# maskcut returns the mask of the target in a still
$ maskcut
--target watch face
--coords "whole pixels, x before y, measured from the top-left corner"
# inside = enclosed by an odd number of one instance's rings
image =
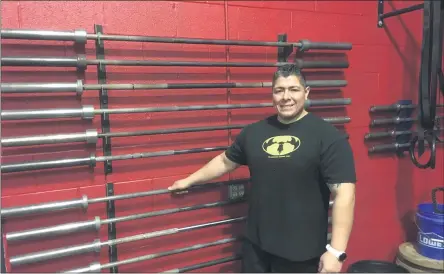
[[[346,253],[342,253],[339,257],[339,261],[343,262],[344,261],[345,261],[347,257]]]

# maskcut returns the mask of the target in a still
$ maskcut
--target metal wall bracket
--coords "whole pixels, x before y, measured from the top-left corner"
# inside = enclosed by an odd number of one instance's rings
[[[118,262],[117,249],[116,245],[112,245],[108,247],[109,263]],[[115,218],[115,203],[112,199],[111,201],[107,201],[107,218],[110,219]],[[117,238],[116,234],[116,224],[117,223],[113,222],[108,224],[108,240],[114,240]],[[114,187],[113,183],[107,183],[106,186],[106,196],[113,196],[114,194]],[[119,273],[117,266],[114,266],[109,269],[110,273]]]
[[[102,61],[105,57],[104,42],[100,38],[100,34],[104,33],[102,25],[94,25],[95,33],[99,35],[99,39],[97,39],[95,43],[96,49],[96,58]],[[108,109],[108,93],[106,89],[101,89],[99,91],[100,109]],[[103,133],[110,133],[110,123],[109,114],[101,113],[101,125]],[[97,65],[98,81],[99,84],[106,84],[107,80],[105,66],[101,64]],[[116,262],[118,261],[117,250],[116,244],[108,247],[109,263]],[[103,156],[111,156],[111,141],[109,137],[105,137],[103,140]],[[116,225],[114,222],[108,224],[108,240],[116,240]],[[115,217],[115,204],[112,200],[107,202],[107,217],[110,219]],[[113,183],[106,183],[106,196],[114,196],[114,187]],[[106,175],[112,172],[112,166],[110,161],[104,161],[104,171]],[[115,266],[109,269],[109,273],[119,273],[118,268]]]
[[[293,46],[287,46],[283,47],[278,47],[277,57],[277,61],[280,62],[287,62],[288,58],[291,54],[293,51]],[[279,34],[278,37],[278,42],[287,42],[287,34]]]
[[[378,25],[377,23],[378,28],[382,28],[384,25],[384,19],[394,16],[399,15],[424,8],[424,4],[419,4],[415,5],[405,8],[385,13],[384,12],[384,0],[378,0]]]
[[[100,38],[95,41],[96,49],[96,58],[100,60],[101,59],[103,60],[105,56],[104,43]],[[110,133],[110,123],[109,114],[105,113],[101,113],[101,121],[102,133]],[[105,65],[100,64],[97,66],[98,80],[98,84],[106,84],[107,79]],[[108,109],[108,94],[106,89],[102,89],[99,91],[100,109]],[[111,139],[108,137],[106,137],[102,139],[103,141],[103,156],[111,156]],[[112,166],[111,161],[104,161],[104,170],[105,174],[112,173]],[[95,33],[99,35],[103,33],[103,27],[100,25],[94,25]]]

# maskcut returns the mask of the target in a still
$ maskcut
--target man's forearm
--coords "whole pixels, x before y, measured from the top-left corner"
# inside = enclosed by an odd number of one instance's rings
[[[233,170],[239,166],[227,160],[223,153],[214,158],[200,169],[190,175],[187,179],[193,184],[198,184],[212,180],[221,176],[228,172]]]
[[[344,251],[346,250],[352,229],[354,218],[354,212],[355,198],[354,191],[347,191],[337,191],[335,196],[334,201],[332,212],[332,235],[331,246],[337,250]],[[346,188],[346,185],[341,186]]]

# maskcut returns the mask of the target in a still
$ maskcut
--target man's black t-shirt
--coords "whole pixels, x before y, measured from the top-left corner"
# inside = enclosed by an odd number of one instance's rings
[[[267,252],[295,261],[303,261],[319,256],[324,253],[327,242],[328,224],[328,214],[330,194],[327,184],[350,182],[354,183],[356,179],[353,154],[346,136],[329,123],[309,112],[302,119],[290,124],[284,124],[279,122],[276,115],[246,126],[237,137],[235,141],[226,152],[226,156],[232,161],[242,165],[248,165],[251,178],[251,190],[249,194],[249,206],[246,237]]]

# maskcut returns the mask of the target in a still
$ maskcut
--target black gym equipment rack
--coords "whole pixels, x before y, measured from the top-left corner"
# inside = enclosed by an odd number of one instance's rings
[[[279,34],[276,42],[218,40],[212,39],[176,38],[126,35],[104,34],[102,25],[94,25],[94,33],[87,33],[83,30],[69,31],[26,30],[1,29],[1,39],[71,41],[78,45],[84,46],[89,39],[95,41],[96,59],[86,59],[83,55],[67,58],[37,58],[33,57],[1,56],[1,66],[14,66],[73,67],[83,72],[89,65],[97,65],[98,75],[97,84],[83,84],[81,79],[74,83],[1,83],[2,93],[8,94],[39,93],[73,93],[81,96],[84,91],[98,91],[100,108],[96,110],[88,105],[80,109],[67,109],[63,111],[47,110],[3,111],[0,119],[7,120],[35,118],[50,118],[77,117],[92,119],[95,114],[100,115],[101,123],[101,133],[92,130],[82,133],[20,137],[2,139],[3,146],[19,146],[37,144],[49,144],[65,142],[91,142],[101,137],[103,141],[103,156],[97,157],[92,155],[84,158],[22,163],[1,166],[0,173],[22,171],[60,167],[72,167],[80,165],[94,165],[96,161],[103,161],[105,175],[112,173],[112,161],[119,160],[224,150],[226,146],[207,148],[199,148],[118,155],[112,155],[111,137],[118,137],[200,131],[242,128],[246,125],[238,125],[157,130],[133,132],[110,132],[110,114],[146,112],[267,107],[271,104],[228,104],[224,105],[146,108],[110,109],[108,103],[108,90],[144,90],[177,89],[231,88],[254,88],[271,87],[271,82],[247,83],[184,83],[162,84],[107,84],[106,65],[119,66],[175,66],[236,67],[276,67],[291,64],[302,69],[321,68],[348,68],[348,62],[306,61],[297,58],[291,63],[287,61],[294,49],[298,47],[298,54],[311,50],[351,50],[352,44],[346,43],[314,42],[306,40],[295,42],[287,42],[287,34]],[[195,44],[243,46],[270,46],[277,47],[278,57],[275,63],[232,62],[144,61],[105,60],[104,41],[119,41],[165,43]],[[226,201],[175,209],[123,217],[115,217],[115,200],[134,197],[138,195],[151,195],[170,192],[166,190],[154,190],[151,194],[141,193],[115,195],[113,183],[106,183],[105,197],[93,199],[83,198],[75,200],[4,209],[2,213],[2,220],[9,218],[75,208],[86,208],[91,202],[105,202],[107,207],[107,219],[99,223],[108,225],[108,242],[116,242],[116,222],[127,219],[153,216],[220,205],[227,203],[240,202],[244,197],[243,184],[244,180],[229,180],[230,200]],[[119,261],[116,244],[108,246],[109,264],[94,263],[87,267],[71,271],[77,272],[92,271],[108,268],[113,273],[118,273],[118,266],[136,260],[143,260],[202,248],[206,245],[210,246],[235,241],[232,238],[160,253]],[[350,104],[351,100],[347,98],[328,99],[307,101],[314,106],[341,106]],[[313,80],[306,83],[312,87],[343,87],[347,85],[347,80]],[[231,257],[174,270],[174,272],[184,272],[220,262],[234,260],[240,257]],[[54,227],[45,229],[41,236],[38,230],[10,234],[17,240],[24,236],[35,237],[48,235]],[[98,223],[97,219],[78,224],[78,230],[95,228]],[[334,123],[346,123],[350,121],[350,117],[325,117],[326,121]]]

